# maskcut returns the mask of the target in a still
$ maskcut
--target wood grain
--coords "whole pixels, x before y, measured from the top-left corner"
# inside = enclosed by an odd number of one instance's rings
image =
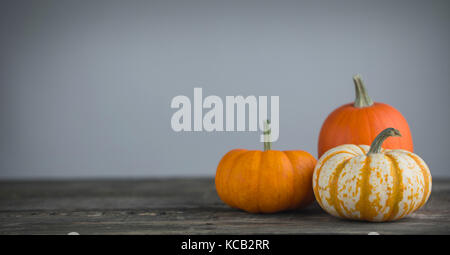
[[[335,218],[325,213],[316,203],[302,210],[268,215],[248,213],[230,208],[222,203],[216,193],[213,179],[205,178],[190,179],[109,180],[49,181],[0,181],[0,234],[66,234],[73,231],[82,234],[365,234],[376,232],[383,234],[450,234],[450,180],[433,180],[433,189],[430,200],[423,208],[406,218],[395,222],[380,223],[357,222]]]

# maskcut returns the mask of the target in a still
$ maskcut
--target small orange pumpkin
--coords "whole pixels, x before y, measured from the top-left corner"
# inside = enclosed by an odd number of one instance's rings
[[[270,140],[265,139],[264,145],[264,151],[239,149],[235,149],[228,152],[221,160],[218,166],[215,179],[216,189],[218,194],[222,201],[232,207],[255,213],[270,213],[299,208],[307,205],[314,201],[314,197],[312,187],[312,176],[316,160],[312,155],[305,151],[283,151],[271,150]],[[264,133],[266,138],[270,135],[270,130],[267,123],[265,132]]]
[[[413,152],[413,142],[409,126],[407,122],[400,112],[391,106],[383,103],[373,102],[367,93],[361,77],[358,74],[353,77],[356,93],[356,98],[354,103],[346,104],[338,108],[329,115],[323,124],[320,133],[318,143],[318,152],[319,158],[328,150],[342,144],[370,144],[379,132],[389,127],[394,127],[402,133],[402,137],[396,137],[390,139],[384,143],[384,147],[388,149],[404,149]]]

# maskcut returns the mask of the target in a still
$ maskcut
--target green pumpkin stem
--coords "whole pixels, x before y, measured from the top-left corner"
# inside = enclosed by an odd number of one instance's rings
[[[387,128],[382,131],[382,132],[378,134],[372,143],[368,152],[367,155],[375,153],[380,153],[383,142],[389,137],[401,137],[399,130],[392,128]]]
[[[372,100],[369,96],[367,92],[361,77],[359,74],[358,74],[353,77],[353,79],[355,86],[355,93],[356,97],[354,103],[354,107],[360,108],[367,107],[368,107],[374,104]]]
[[[272,150],[271,149],[271,141],[270,136],[271,132],[270,125],[270,120],[266,120],[266,122],[264,124],[264,132],[263,130],[264,138],[264,151]]]

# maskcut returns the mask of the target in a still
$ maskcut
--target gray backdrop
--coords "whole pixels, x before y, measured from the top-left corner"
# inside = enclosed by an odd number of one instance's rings
[[[259,134],[254,132],[234,133],[174,133],[169,124],[174,110],[170,108],[170,100],[178,94],[193,98],[193,87],[202,87],[204,96],[214,94],[224,99],[226,95],[280,95],[280,140],[273,145],[274,149],[304,149],[317,156],[317,138],[322,122],[332,110],[354,99],[352,75],[361,72],[373,100],[391,104],[402,112],[411,125],[416,151],[429,165],[433,176],[450,176],[449,162],[450,28],[450,0],[416,1],[212,1],[99,1],[14,1],[1,1],[0,14],[0,178],[118,177],[214,175],[216,166],[222,155],[232,148],[260,149]]]

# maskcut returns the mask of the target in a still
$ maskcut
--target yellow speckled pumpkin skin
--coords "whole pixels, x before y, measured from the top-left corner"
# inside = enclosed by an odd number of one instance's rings
[[[322,208],[332,215],[350,219],[380,222],[397,220],[417,210],[425,204],[430,195],[432,183],[429,169],[425,162],[417,155],[405,150],[382,150],[378,153],[368,153],[370,147],[366,145],[347,145],[336,146],[328,151],[319,159],[313,174],[313,188],[316,199]]]

